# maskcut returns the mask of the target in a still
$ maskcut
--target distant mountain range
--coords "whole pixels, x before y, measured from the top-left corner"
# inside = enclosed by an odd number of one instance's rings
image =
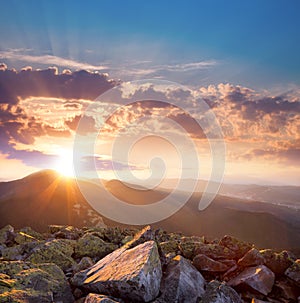
[[[226,234],[235,236],[243,240],[251,242],[262,248],[290,249],[300,254],[300,209],[294,206],[299,205],[299,187],[269,187],[267,191],[265,187],[253,185],[223,185],[219,194],[207,209],[198,212],[198,203],[201,197],[201,193],[196,191],[181,210],[167,219],[155,224],[154,227],[162,228],[168,231],[180,231],[188,235],[204,235],[210,239],[219,238]],[[82,195],[75,180],[65,178],[50,170],[46,170],[28,176],[19,180],[7,182],[0,182],[0,227],[10,224],[16,227],[30,226],[40,231],[45,231],[48,224],[72,225],[80,227],[85,226],[104,226],[103,222],[109,226],[116,225],[125,226],[103,217],[91,208]],[[146,204],[155,202],[168,195],[168,189],[145,190],[141,188],[132,189],[129,185],[116,180],[106,182],[105,187],[115,196],[128,203],[139,204]],[[95,191],[95,184],[91,181],[79,181],[90,191]],[[264,202],[252,200],[260,197]],[[180,199],[182,194],[178,193],[175,198]],[[286,192],[287,199],[283,200]]]

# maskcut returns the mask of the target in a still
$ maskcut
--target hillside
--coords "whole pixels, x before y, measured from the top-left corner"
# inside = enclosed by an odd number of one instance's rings
[[[197,208],[201,193],[195,193],[181,210],[169,218],[153,225],[157,228],[162,228],[171,232],[182,232],[188,235],[204,235],[211,239],[228,234],[253,243],[262,248],[266,247],[278,249],[290,249],[297,253],[300,251],[300,210],[290,208],[283,206],[241,199],[218,195],[210,206],[200,213]],[[97,214],[85,200],[79,190],[77,184],[74,180],[64,178],[52,171],[42,171],[20,180],[0,183],[0,223],[2,227],[9,224],[19,228],[30,226],[40,231],[45,231],[49,224],[73,225],[78,227],[87,226],[103,226],[103,222],[109,226],[124,226]],[[168,191],[158,190],[131,189],[129,184],[123,184],[115,179],[106,183],[106,187],[117,197],[128,203],[141,204],[152,203],[167,195]],[[92,193],[96,187],[92,182],[80,181]],[[180,200],[180,192],[176,198]],[[101,203],[101,195],[98,202]]]

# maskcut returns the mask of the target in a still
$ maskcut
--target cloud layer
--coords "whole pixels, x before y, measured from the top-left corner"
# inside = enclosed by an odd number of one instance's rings
[[[0,64],[0,152],[10,158],[20,159],[29,165],[40,165],[47,160],[53,160],[53,155],[45,155],[45,148],[39,148],[38,142],[47,141],[71,140],[82,116],[82,112],[96,97],[120,83],[109,78],[107,74],[101,74],[83,70],[74,72],[67,70],[60,73],[53,67],[41,70],[33,70],[30,66],[20,71],[8,69],[5,64]],[[222,83],[188,90],[167,91],[168,97],[178,100],[187,100],[189,95],[200,101],[204,100],[213,110],[221,126],[229,150],[228,154],[231,161],[252,161],[258,159],[278,162],[287,165],[294,165],[299,166],[300,142],[300,89],[296,88],[285,94],[273,94],[267,91],[258,92],[245,87]],[[169,118],[187,130],[195,140],[202,140],[206,137],[192,118],[185,112],[150,100],[146,102],[140,103],[118,110],[107,122],[107,126],[110,133],[124,130],[128,132],[135,127],[128,127],[143,119],[145,130],[174,131],[165,127],[163,118]],[[82,136],[97,130],[97,121],[91,117],[85,117]],[[171,67],[177,69],[188,69],[198,68],[200,63],[196,64]],[[128,94],[139,96],[140,92],[134,90],[128,83]],[[145,87],[150,93],[154,93],[152,87]],[[157,116],[162,117],[158,122]],[[102,111],[105,112],[105,104]]]

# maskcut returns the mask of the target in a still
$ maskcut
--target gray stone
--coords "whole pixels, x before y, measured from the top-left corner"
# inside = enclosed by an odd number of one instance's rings
[[[91,293],[89,293],[84,302],[85,303],[116,303],[120,301],[115,300],[104,295],[97,294]]]
[[[74,270],[72,271],[76,273],[78,272],[88,268],[92,266],[93,266],[94,263],[90,257],[83,257],[78,264],[74,264],[72,268]]]
[[[104,257],[113,251],[118,248],[118,246],[112,243],[110,243],[106,242],[99,237],[91,233],[87,233],[77,241],[77,244],[75,248],[75,256],[79,258],[86,256],[88,256],[92,258],[97,258],[97,261],[98,260]]]
[[[253,246],[253,245],[246,242],[240,240],[232,236],[226,235],[219,241],[219,245],[226,247],[235,253],[235,258],[238,259],[245,255]]]
[[[124,246],[108,255],[93,266],[93,267],[78,273],[71,279],[71,283],[77,287],[81,287],[93,293],[104,294],[136,301],[148,302],[156,298],[159,292],[160,284],[162,275],[162,271],[157,246],[154,241],[148,241],[130,249]]]
[[[298,259],[285,271],[285,275],[300,285],[300,259]]]
[[[0,278],[0,302],[22,302],[37,303],[41,302],[48,303],[56,302],[67,303],[71,303],[75,300],[72,295],[71,290],[62,270],[54,264],[49,263],[36,265],[28,262],[12,261],[2,261],[0,264],[0,272],[4,274]]]
[[[242,303],[242,301],[240,297],[236,291],[232,288],[224,283],[220,283],[220,282],[215,280],[213,281],[212,281],[207,285],[206,290],[202,298],[202,299],[201,303]]]
[[[202,254],[198,254],[193,260],[193,264],[197,269],[201,271],[218,272],[223,272],[229,269],[230,268],[226,265],[220,262],[214,260]]]
[[[190,303],[196,303],[201,298],[204,293],[205,280],[202,276],[192,264],[182,256],[176,256],[168,265],[162,281],[161,292],[162,294],[159,298],[159,302]]]
[[[11,225],[7,225],[0,229],[0,244],[10,244],[14,242],[15,232],[14,234],[14,229]]]
[[[270,293],[274,284],[275,278],[275,276],[273,272],[268,268],[264,265],[258,265],[260,266],[246,268],[246,269],[237,276],[229,281],[227,285],[233,286],[237,286],[243,284],[247,285],[253,289],[264,295],[266,295]]]
[[[272,249],[264,249],[266,250],[261,250],[260,252],[264,258],[265,262],[264,264],[270,269],[277,275],[283,275],[287,268],[292,265],[293,261],[290,256],[289,252],[285,251],[278,253]]]
[[[264,264],[264,258],[260,252],[257,249],[253,248],[247,252],[242,258],[238,260],[238,265],[241,266],[246,267],[258,265]]]

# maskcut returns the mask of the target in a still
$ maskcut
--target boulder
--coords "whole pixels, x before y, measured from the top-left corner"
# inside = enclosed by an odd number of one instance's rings
[[[128,249],[124,246],[108,255],[97,263],[92,267],[84,271],[75,274],[71,281],[73,285],[83,288],[90,292],[109,295],[116,297],[124,298],[135,301],[149,302],[157,297],[159,291],[162,272],[157,245],[154,241],[148,241],[133,248]]]
[[[238,261],[238,265],[244,267],[254,266],[264,264],[264,258],[260,252],[257,249],[253,248],[252,248],[240,259]]]
[[[193,260],[193,265],[200,271],[219,272],[223,272],[229,269],[230,268],[226,265],[220,262],[214,260],[210,258],[205,255],[201,254],[198,254]]]
[[[2,261],[0,264],[0,272],[3,273],[0,277],[0,302],[23,302],[36,303],[41,302],[50,303],[55,302],[70,303],[74,301],[70,287],[61,269],[54,264],[43,264],[35,265],[27,262],[13,261]]]
[[[272,249],[264,249],[266,250],[261,250],[260,252],[263,257],[265,261],[265,265],[274,272],[277,276],[283,275],[287,268],[292,265],[293,261],[290,257],[289,253],[287,251],[283,251],[279,253],[278,253]]]
[[[34,230],[30,227],[24,227],[20,229],[19,232],[22,232],[38,240],[44,240],[45,238],[42,234]]]
[[[78,228],[71,226],[62,226],[59,230],[54,233],[54,237],[60,239],[66,239],[75,240],[79,239],[79,238],[82,234],[82,232]],[[52,231],[54,231],[55,231],[55,227],[54,230],[52,227]]]
[[[159,302],[177,302],[194,303],[198,302],[204,293],[205,280],[202,276],[192,264],[182,256],[176,256],[168,265],[165,273],[162,280],[161,291],[162,295],[158,299]]]
[[[235,253],[235,252],[228,248],[224,246],[222,246],[218,244],[208,244],[200,243],[200,244],[197,248],[196,247],[194,252],[195,256],[199,254],[203,254],[210,258],[215,259],[213,260],[226,259],[234,259],[236,254]]]
[[[285,275],[288,277],[292,280],[295,281],[300,287],[300,259],[297,259],[287,270],[286,268]]]
[[[14,234],[14,229],[11,225],[7,225],[1,229],[0,230],[0,244],[11,245],[14,243],[15,233]]]
[[[194,237],[182,237],[180,240],[179,247],[181,254],[186,258],[192,260],[196,255],[195,251],[204,243],[204,240],[200,238],[195,239]]]
[[[74,273],[81,271],[90,267],[93,266],[94,263],[90,257],[83,257],[78,264],[74,264],[72,268]]]
[[[170,253],[175,253],[176,255],[179,249],[178,246],[178,242],[174,240],[169,240],[171,241],[167,241],[159,243],[159,247],[160,246],[162,252],[166,255]]]
[[[35,264],[44,263],[53,263],[57,265],[65,271],[70,268],[76,263],[71,256],[74,252],[74,248],[75,242],[72,242],[72,240],[55,239],[53,240],[47,241],[40,244],[35,247],[30,255],[25,260]]]
[[[127,249],[133,248],[134,247],[145,242],[150,241],[155,239],[155,233],[151,227],[152,226],[146,226],[140,231],[134,235],[133,239],[125,244],[124,247]]]
[[[85,299],[84,303],[114,303],[121,302],[116,299],[111,298],[104,295],[90,293]]]
[[[281,278],[277,280],[276,279],[272,294],[274,293],[274,294],[276,298],[280,298],[292,301],[297,301],[297,298],[300,293],[300,289],[296,287],[294,283],[292,283],[294,282],[284,278]]]
[[[275,276],[273,272],[268,268],[264,265],[259,265],[259,266],[247,268],[243,271],[237,276],[229,281],[227,284],[231,286],[246,285],[264,295],[268,295],[271,291],[274,284],[275,278]]]
[[[237,238],[227,235],[226,235],[219,241],[219,245],[226,247],[235,253],[235,258],[238,259],[239,259],[247,253],[253,246],[253,245],[243,241],[237,239]]]
[[[18,245],[2,248],[2,255],[3,259],[7,261],[11,261],[24,260],[33,250],[39,243],[37,242],[25,242],[25,243]]]
[[[88,256],[92,258],[97,258],[98,260],[104,257],[113,251],[118,248],[118,246],[112,243],[110,243],[106,242],[97,236],[92,234],[93,233],[85,233],[77,242],[77,244],[75,248],[75,257],[77,258],[81,258],[85,256]]]
[[[20,231],[15,234],[15,242],[18,244],[22,244],[30,242],[38,241],[37,239],[30,235],[25,233],[25,232]]]
[[[240,297],[236,291],[232,288],[224,283],[218,282],[220,281],[213,280],[207,285],[206,290],[202,298],[202,299],[201,303],[242,303],[242,301]]]
[[[21,245],[15,245],[17,246],[7,247],[3,249],[2,250],[2,256],[4,260],[11,261],[23,260],[25,258],[23,254],[24,252],[24,251]]]

